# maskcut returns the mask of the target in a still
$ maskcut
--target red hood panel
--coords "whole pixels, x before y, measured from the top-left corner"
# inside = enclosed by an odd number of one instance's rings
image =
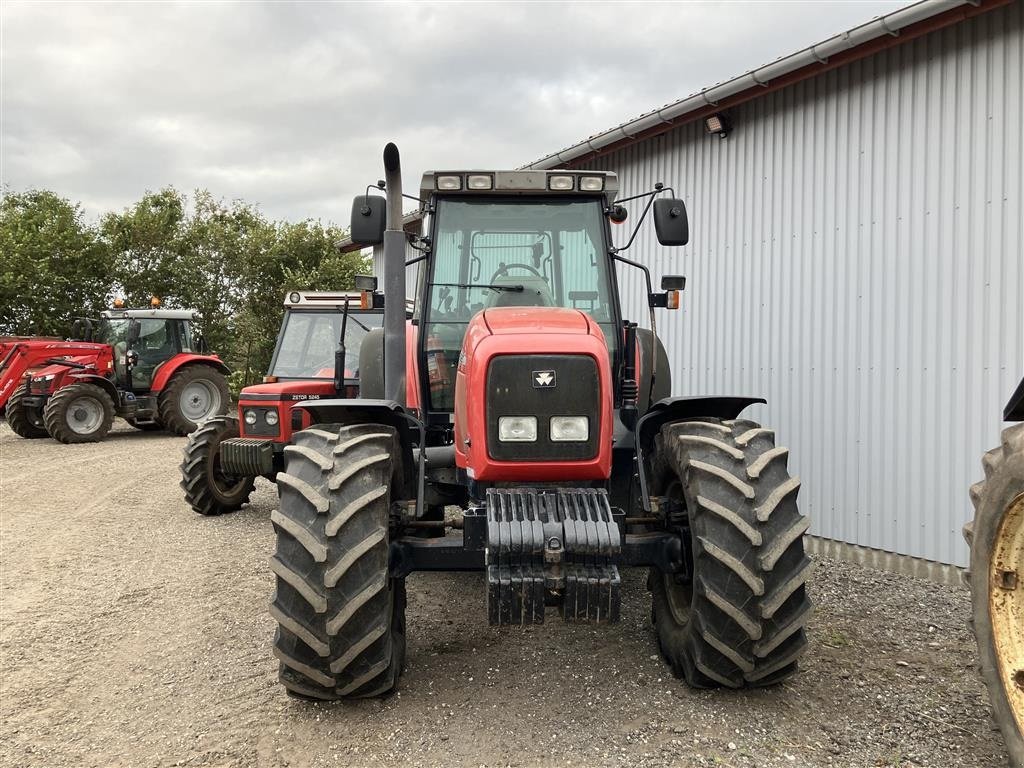
[[[274,383],[253,385],[246,387],[240,392],[240,399],[244,399],[248,395],[272,395],[311,394],[326,395],[335,393],[333,379],[324,380],[287,380]]]
[[[484,320],[491,333],[497,335],[510,334],[539,333],[579,334],[585,335],[590,333],[590,322],[587,316],[579,310],[553,307],[502,307],[483,310]]]

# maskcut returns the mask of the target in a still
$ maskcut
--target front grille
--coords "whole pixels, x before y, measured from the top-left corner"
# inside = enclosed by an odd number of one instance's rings
[[[589,355],[503,355],[493,358],[488,367],[486,397],[487,436],[488,452],[492,459],[504,461],[575,461],[592,459],[598,454],[600,386],[597,364]],[[501,442],[498,438],[498,419],[502,416],[536,416],[538,421],[537,442]],[[586,416],[589,420],[589,437],[587,441],[573,442],[552,442],[549,433],[549,419],[553,416]]]

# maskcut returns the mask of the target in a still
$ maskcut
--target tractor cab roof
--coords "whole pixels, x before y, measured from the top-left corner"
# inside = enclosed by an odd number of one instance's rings
[[[421,184],[420,197],[425,200],[435,193],[445,193],[475,195],[590,195],[603,194],[610,203],[615,197],[619,188],[617,175],[613,172],[564,170],[494,170],[429,171],[424,174]]]
[[[330,309],[343,306],[347,303],[350,310],[359,309],[361,305],[361,292],[355,291],[325,292],[315,291],[291,291],[285,294],[283,306],[290,309],[299,308],[307,309],[318,308]]]
[[[342,308],[347,302],[349,311],[382,312],[382,307],[366,308],[362,307],[363,292],[357,291],[327,292],[303,291],[291,291],[285,295],[283,305],[288,310],[300,309],[304,310],[319,309],[329,310]],[[411,314],[414,304],[414,299],[407,299],[407,313]]]
[[[102,311],[99,316],[104,319],[161,319],[192,320],[196,319],[196,312],[192,310],[182,310],[151,308],[145,309],[110,309]]]

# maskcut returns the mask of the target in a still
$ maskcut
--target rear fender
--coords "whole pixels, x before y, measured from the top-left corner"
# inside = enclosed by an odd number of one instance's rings
[[[702,417],[708,417],[728,420],[737,418],[744,409],[755,404],[764,404],[768,402],[763,398],[718,396],[707,396],[703,397],[686,397],[664,398],[653,404],[648,412],[636,424],[636,449],[641,498],[645,512],[652,513],[648,485],[649,458],[653,448],[655,439],[663,426],[668,423]]]
[[[1022,379],[1007,405],[1004,411],[1004,420],[1010,422],[1024,421],[1024,379]]]
[[[292,420],[301,422],[303,412],[308,415],[312,424],[323,423],[350,425],[369,423],[390,425],[396,430],[399,440],[399,455],[393,456],[392,499],[417,500],[416,516],[421,518],[424,489],[424,451],[420,451],[420,461],[415,461],[413,453],[414,444],[423,445],[425,441],[425,425],[413,416],[397,402],[389,400],[353,399],[324,399],[296,404],[292,409]]]
[[[180,370],[187,366],[201,364],[213,367],[226,376],[230,373],[230,369],[219,357],[212,355],[201,355],[189,353],[180,353],[172,357],[157,367],[155,371],[150,391],[158,392],[163,390],[172,376]]]

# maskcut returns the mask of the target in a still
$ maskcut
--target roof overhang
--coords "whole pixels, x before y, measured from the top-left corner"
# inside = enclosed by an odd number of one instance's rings
[[[1015,0],[923,0],[912,5],[866,23],[735,78],[706,88],[695,94],[640,116],[524,166],[529,169],[569,168],[687,124],[755,99],[761,96],[877,53],[1008,4]]]

